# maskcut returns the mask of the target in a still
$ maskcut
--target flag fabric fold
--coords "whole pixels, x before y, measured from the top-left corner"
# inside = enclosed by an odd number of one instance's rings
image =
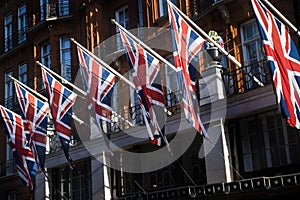
[[[143,115],[147,131],[151,143],[161,146],[168,145],[168,143],[163,130],[165,121],[164,114],[164,97],[161,84],[160,73],[160,65],[159,60],[154,57],[148,52],[144,49],[131,38],[123,31],[120,28],[120,35],[125,48],[127,59],[131,68],[134,72],[133,73],[133,80],[138,97],[140,102]]]
[[[44,81],[44,83],[48,97],[49,104],[54,126],[56,131],[56,133],[59,137],[62,145],[62,148],[66,157],[70,164],[70,167],[73,167],[74,164],[69,154],[69,146],[71,133],[72,113],[72,108],[76,100],[77,96],[78,95],[64,86],[58,81],[48,72],[43,68],[41,68],[42,72],[42,76]]]
[[[25,185],[32,191],[34,190],[34,184],[36,173],[36,163],[34,157],[30,148],[28,144],[28,141],[24,131],[24,124],[21,116],[0,105],[1,114],[4,122],[5,122],[9,143],[13,153],[13,157],[16,163],[17,171],[19,176]]]
[[[24,121],[24,125],[25,133],[29,134],[29,143],[37,164],[37,167],[44,171],[45,155],[46,149],[47,135],[47,131],[48,115],[49,107],[47,103],[43,102],[37,98],[29,92],[22,86],[15,82],[15,88],[18,100],[22,118]]]
[[[290,35],[286,26],[281,22],[264,6],[260,0],[251,0],[252,4],[262,38],[268,62],[271,71],[274,88],[277,97],[277,101],[280,106],[283,117],[287,119],[288,124],[293,127],[300,129],[300,59],[299,54],[295,44]]]
[[[196,91],[196,79],[198,60],[199,54],[205,41],[183,18],[174,7],[176,7],[168,1],[168,10],[170,26],[172,38],[172,42],[174,62],[177,72],[178,83],[182,94],[182,99],[183,107],[186,118],[189,122],[196,130],[197,132],[201,133],[206,137],[206,132],[203,128],[200,120],[199,111],[199,104],[197,100]]]
[[[111,104],[113,92],[115,85],[115,78],[116,78],[114,74],[107,70],[102,66],[94,59],[90,56],[82,49],[78,46],[77,48],[83,85],[84,89],[87,93],[86,97],[86,101],[92,118],[96,120],[96,123],[99,129],[104,133],[108,134],[112,116],[112,106]],[[102,126],[106,123],[106,127]]]

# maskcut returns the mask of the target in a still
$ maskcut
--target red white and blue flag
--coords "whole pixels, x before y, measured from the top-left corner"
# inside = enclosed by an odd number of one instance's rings
[[[24,131],[24,124],[22,119],[19,115],[0,105],[0,108],[3,120],[5,123],[10,146],[12,150],[14,159],[15,159],[17,170],[19,176],[25,185],[33,192],[34,186],[34,182],[36,174],[36,163],[31,150],[28,145],[28,141]]]
[[[90,56],[83,50],[79,47],[77,47],[78,54],[82,79],[82,84],[83,82],[84,89],[87,93],[87,104],[93,118],[95,118],[99,128],[102,132],[106,132],[103,127],[103,122],[111,123],[112,113],[112,108],[111,106],[113,91],[115,84],[115,75],[110,72],[103,67],[94,59]],[[109,126],[106,127],[109,128]]]
[[[74,164],[69,154],[69,145],[71,133],[72,113],[72,108],[76,100],[77,96],[78,95],[64,86],[59,82],[49,73],[42,67],[42,74],[47,94],[54,126],[55,127],[56,133],[59,137],[62,145],[63,150],[68,161],[72,164]]]
[[[257,20],[259,29],[262,37],[269,66],[271,70],[274,87],[277,97],[278,105],[280,103],[282,115],[286,118],[289,125],[298,129],[300,128],[300,60],[297,48],[290,35],[286,26],[281,22],[258,0],[252,0],[253,7]]]
[[[138,97],[141,104],[141,107],[149,138],[152,143],[157,145],[162,146],[167,144],[167,140],[164,134],[163,128],[165,119],[158,119],[158,117],[164,116],[164,97],[161,84],[160,73],[160,65],[159,61],[127,35],[120,29],[121,38],[125,47],[127,59],[132,70],[134,70],[133,75],[133,80]]]
[[[197,72],[196,68],[198,63],[198,59],[200,51],[205,41],[197,32],[192,29],[189,25],[180,15],[175,8],[175,5],[168,1],[168,5],[169,19],[172,38],[172,42],[174,61],[175,66],[177,70],[178,83],[182,94],[184,112],[187,119],[196,130],[200,133],[204,133],[204,137],[206,134],[205,130],[202,127],[199,114],[199,105],[197,99],[195,82],[196,84],[196,76]]]
[[[36,161],[38,167],[44,170],[45,157],[47,137],[47,129],[48,115],[49,107],[47,103],[41,101],[16,82],[15,83],[15,87],[21,113],[22,118],[24,121],[24,125],[25,133],[29,133],[29,143]]]

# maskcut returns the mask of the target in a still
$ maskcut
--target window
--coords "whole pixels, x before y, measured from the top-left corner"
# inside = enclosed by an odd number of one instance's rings
[[[113,90],[112,99],[112,104],[111,106],[113,111],[116,111],[119,115],[118,111],[119,113],[118,104],[118,99],[119,95],[118,90],[118,86],[117,82],[114,86]],[[111,131],[113,132],[115,131],[119,131],[119,126],[120,126],[119,122],[119,118],[118,118],[117,114],[112,113],[112,124]]]
[[[240,157],[244,172],[256,171],[272,167],[278,167],[293,164],[300,164],[300,157],[299,153],[300,147],[300,132],[296,129],[288,126],[285,119],[283,119],[278,111],[271,111],[269,112],[263,113],[238,120],[237,128],[238,136],[237,144],[239,150],[237,153],[241,152]]]
[[[165,66],[166,83],[167,99],[167,105],[168,107],[172,107],[173,106],[179,102],[178,99],[179,97],[175,95],[179,95],[179,93],[176,93],[179,91],[177,75],[177,72],[173,70],[173,69],[168,66]],[[167,59],[171,64],[175,64],[174,63],[173,57],[169,57],[171,58]]]
[[[144,121],[143,118],[142,110],[140,104],[139,98],[137,93],[135,89],[131,87],[130,88],[130,98],[131,116],[132,120],[131,122],[135,125],[143,124]],[[130,83],[131,82],[133,82],[133,77],[131,73],[129,76]]]
[[[51,44],[48,43],[44,44],[41,48],[41,58],[42,64],[49,68],[50,68],[51,63],[50,56],[50,45]]]
[[[51,47],[50,49],[50,45],[51,44],[48,43],[44,44],[41,48],[41,63],[48,68],[50,68],[51,64],[50,53]],[[44,86],[44,82],[42,76],[41,79],[43,81],[39,82],[41,83],[41,87],[42,89],[46,88]]]
[[[167,14],[168,13],[167,0],[159,0],[159,16],[161,17]]]
[[[17,199],[16,196],[16,191],[9,191],[8,194],[8,200],[16,200]]]
[[[5,73],[5,107],[9,109],[12,109],[13,103],[12,105],[13,101],[13,82],[11,78],[8,76],[13,76],[13,72],[11,71]]]
[[[5,52],[6,52],[12,48],[12,14],[9,14],[5,16],[4,26],[5,32]]]
[[[245,74],[249,74],[245,77],[246,84],[246,88],[248,89],[253,87],[254,83],[254,82],[253,78],[249,75],[250,73],[264,83],[267,81],[266,76],[262,76],[266,73],[266,66],[261,66],[259,65],[259,61],[261,61],[265,59],[264,47],[263,46],[262,41],[260,37],[256,21],[252,21],[243,25],[241,29],[242,43],[243,47],[243,51],[245,66],[249,66],[245,68]]]
[[[23,5],[18,8],[18,42],[19,44],[26,40],[26,29],[27,25],[26,16],[26,5]]]
[[[49,4],[48,0],[40,0],[40,19],[41,21],[45,20],[48,16],[48,2]]]
[[[115,12],[115,16],[116,22],[117,22],[126,29],[130,28],[129,27],[128,9],[128,6],[125,6],[119,9]],[[117,37],[117,48],[118,50],[123,49],[123,44],[120,37]],[[116,27],[116,32],[118,33],[119,31],[118,27]]]
[[[159,5],[159,17],[161,17],[168,14],[167,0],[160,0],[158,1]],[[176,0],[171,0],[172,3],[176,5]]]
[[[12,76],[14,72],[10,71],[5,73],[5,104],[4,106],[9,109],[12,109],[13,107],[13,82],[11,78],[8,76]],[[13,156],[11,148],[9,144],[8,137],[6,137],[6,142],[7,140],[6,147],[6,175],[10,175],[14,173],[14,163]]]
[[[68,165],[60,168],[53,169],[52,174],[52,181],[53,185],[51,194],[52,198],[50,199],[64,199],[85,200],[92,199],[91,194],[91,169],[90,160],[87,160],[76,163],[76,164],[81,173],[80,174],[75,170],[71,170]]]
[[[71,69],[71,54],[70,45],[70,41],[69,37],[61,37],[60,40],[60,55],[61,69],[61,73],[62,77],[66,79],[67,81],[71,81],[72,76]]]
[[[59,16],[64,16],[69,15],[69,0],[59,0],[58,3],[59,12]]]
[[[242,27],[242,34],[243,46],[245,63],[247,64],[251,64],[265,58],[264,47],[263,49],[262,41],[260,37],[256,21],[252,21],[250,22],[249,22],[243,26]]]
[[[128,6],[125,6],[119,9],[115,12],[115,17],[117,22],[126,29],[129,28],[129,23],[128,10]],[[117,32],[119,32],[118,28],[117,27]]]
[[[19,66],[19,75],[18,80],[25,84],[27,83],[27,64],[25,63],[20,65]]]
[[[6,138],[6,175],[8,176],[14,174],[16,171],[15,163],[13,157],[13,153],[10,145],[9,143],[7,135]]]

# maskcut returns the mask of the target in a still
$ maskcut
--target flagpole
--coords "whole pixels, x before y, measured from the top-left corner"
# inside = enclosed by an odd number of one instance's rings
[[[300,32],[287,18],[282,15],[280,11],[279,11],[267,0],[260,0],[263,1],[266,5],[267,3],[267,6],[271,8],[271,10],[275,12],[279,17],[279,19],[280,17],[282,21],[283,20],[287,25],[288,26],[298,35],[299,38],[300,36]]]
[[[235,57],[231,55],[215,41],[204,31],[198,26],[188,17],[179,9],[170,1],[168,0],[168,1],[172,6],[172,7],[176,9],[176,11],[180,13],[182,17],[186,20],[198,31],[208,40],[212,43],[225,55],[240,68],[242,67],[242,64],[238,61],[237,61]],[[264,86],[264,84],[258,79],[254,76],[253,76],[251,72],[249,72],[248,75],[252,77],[257,84],[261,86]]]
[[[79,43],[73,38],[70,38],[71,41],[81,48],[94,59],[102,65],[107,69],[119,77],[132,87],[135,88],[134,84],[132,83],[122,75],[106,63],[98,57],[96,56],[91,52]]]
[[[179,9],[170,1],[168,0],[168,1],[172,6],[172,7],[176,9],[176,11],[180,13],[182,17],[186,20],[197,30],[208,40],[212,43],[224,54],[231,60],[239,67],[242,67],[241,63],[238,61],[223,48],[215,41],[204,31],[198,26],[188,17]]]
[[[16,82],[26,89],[28,90],[32,93],[37,96],[45,102],[49,103],[48,102],[48,99],[44,96],[32,89],[21,82],[15,78],[10,75],[9,76],[12,80]],[[72,116],[77,122],[81,124],[85,124],[87,125],[84,121],[80,119],[73,113]]]
[[[12,76],[10,74],[9,76],[12,80],[16,82],[23,87],[28,90],[32,93],[34,94],[44,101],[46,101],[47,103],[48,99],[39,93],[29,87],[21,82]]]
[[[58,74],[56,73],[52,70],[48,68],[44,65],[38,61],[35,62],[42,67],[44,69],[50,73],[54,75],[58,78],[64,83],[69,85],[79,92],[83,95],[86,95],[86,92],[85,92],[75,85],[65,79]]]
[[[148,51],[152,53],[157,59],[161,61],[168,66],[174,70],[177,71],[177,69],[168,61],[156,52],[149,47],[149,46],[144,43],[139,39],[128,31],[128,30],[123,27],[117,22],[116,23],[115,19],[111,19],[111,22],[115,24],[117,26],[133,39],[138,43],[144,48]]]
[[[69,85],[75,89],[83,95],[86,96],[86,92],[85,92],[73,84],[66,80],[62,77],[45,66],[38,61],[35,62],[38,64],[50,73],[54,74],[56,76],[60,79],[65,83]],[[74,119],[78,121],[81,124],[84,122],[78,118],[74,113],[73,115]],[[123,118],[120,114],[119,114],[113,111],[111,112],[119,117],[118,118],[124,119]],[[127,120],[124,120],[131,126],[133,126],[133,124]]]

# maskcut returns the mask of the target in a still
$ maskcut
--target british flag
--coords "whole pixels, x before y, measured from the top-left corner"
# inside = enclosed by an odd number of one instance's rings
[[[16,82],[15,83],[15,88],[18,99],[19,105],[21,111],[21,115],[24,121],[24,125],[25,133],[28,132],[30,136],[29,139],[29,143],[36,161],[37,165],[40,169],[44,170],[45,157],[47,137],[47,131],[48,115],[49,107],[47,103],[43,102],[37,98]]]
[[[300,120],[299,122],[300,114],[300,58],[296,47],[288,31],[288,28],[281,22],[258,0],[252,0],[253,8],[257,19],[258,25],[263,41],[267,58],[272,75],[275,92],[277,96],[277,100],[281,107],[281,112],[286,119],[290,126],[300,129]]]
[[[42,69],[42,74],[47,94],[54,125],[56,133],[59,137],[61,141],[63,150],[68,161],[72,164],[73,162],[69,154],[69,145],[71,133],[72,113],[72,108],[76,100],[77,96],[75,93],[64,86],[59,82],[48,72],[44,68],[40,68]]]
[[[36,172],[36,164],[31,150],[28,145],[28,141],[24,131],[24,125],[23,121],[21,117],[15,113],[0,105],[1,114],[6,126],[7,134],[9,141],[10,146],[12,150],[14,159],[15,159],[17,170],[19,176],[25,185],[33,192],[34,187],[34,183]]]
[[[81,73],[82,77],[82,81],[84,88],[87,93],[87,104],[91,112],[92,117],[96,119],[99,129],[105,132],[102,126],[104,121],[111,124],[112,112],[111,101],[112,99],[113,91],[115,84],[115,75],[110,72],[103,67],[94,59],[90,56],[83,50],[79,47],[77,47]]]
[[[165,120],[163,119],[158,119],[159,116],[164,116],[164,97],[161,84],[160,75],[160,62],[138,44],[124,32],[120,29],[121,38],[125,47],[127,59],[132,70],[134,70],[133,75],[133,80],[138,97],[140,102],[143,115],[147,130],[148,135],[150,139],[151,143],[162,146],[168,143],[164,134],[163,128]]]
[[[174,61],[175,66],[177,70],[178,83],[182,94],[184,112],[187,119],[197,131],[205,136],[206,134],[205,130],[202,130],[201,125],[199,114],[199,106],[196,95],[196,85],[195,87],[197,70],[196,69],[198,63],[198,59],[200,51],[205,41],[197,32],[192,29],[189,25],[180,15],[175,8],[175,6],[168,0],[168,9],[170,26],[172,37],[172,42]]]

